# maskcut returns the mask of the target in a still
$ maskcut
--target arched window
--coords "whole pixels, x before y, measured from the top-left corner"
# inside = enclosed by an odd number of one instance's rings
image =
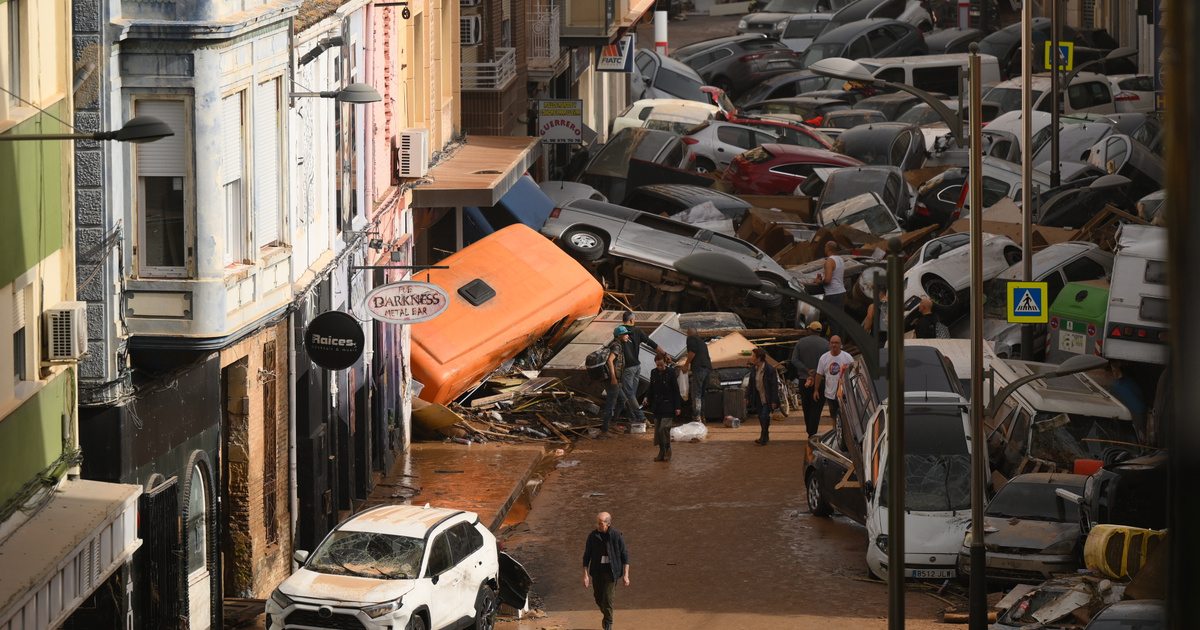
[[[187,569],[188,576],[192,576],[207,569],[208,541],[207,491],[204,470],[198,463],[192,468],[186,525]]]

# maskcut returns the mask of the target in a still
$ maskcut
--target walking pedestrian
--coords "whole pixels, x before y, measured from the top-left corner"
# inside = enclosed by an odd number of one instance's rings
[[[829,349],[819,360],[814,380],[814,399],[819,402],[818,411],[828,402],[831,419],[836,425],[840,409],[837,397],[837,392],[841,374],[845,366],[854,361],[847,352],[842,351],[842,341],[840,337],[835,335],[829,339]]]
[[[699,335],[698,329],[693,328],[687,329],[686,345],[687,353],[684,371],[689,377],[689,394],[692,405],[692,420],[703,422],[703,398],[712,369],[711,361],[707,345]]]
[[[769,430],[772,411],[779,408],[780,398],[778,374],[774,367],[767,363],[765,351],[757,347],[752,350],[751,359],[751,370],[745,400],[748,411],[753,410],[757,413],[761,428],[760,437],[753,442],[758,445],[766,445],[769,441]]]
[[[598,438],[605,437],[610,429],[610,422],[618,405],[624,405],[632,419],[640,415],[644,422],[644,415],[637,407],[635,400],[629,397],[621,380],[622,375],[626,365],[626,354],[624,346],[628,344],[629,332],[626,326],[622,325],[614,328],[614,339],[608,344],[609,352],[607,359],[610,377],[610,382],[606,390],[606,402],[601,417],[601,432]]]
[[[648,405],[655,417],[654,445],[659,447],[659,452],[654,461],[670,462],[671,456],[670,432],[674,418],[681,413],[682,401],[677,373],[667,365],[669,356],[660,352],[655,358],[656,369],[651,372],[649,388],[644,403]]]
[[[829,343],[820,333],[822,326],[819,322],[813,322],[808,329],[813,333],[799,339],[792,350],[790,361],[796,372],[800,385],[802,405],[807,433],[810,437],[817,433],[820,421],[821,406],[813,394],[815,390],[814,378],[821,356],[830,349]]]
[[[886,344],[888,339],[888,321],[889,317],[887,293],[886,288],[881,287],[877,289],[879,297],[879,303],[880,307],[878,312],[879,336],[880,347]],[[868,305],[867,313],[863,323],[863,328],[869,333],[873,332],[872,328],[876,318],[876,309],[874,301]]]
[[[612,630],[613,618],[613,604],[616,580],[621,580],[626,587],[630,585],[628,552],[622,534],[611,526],[612,518],[608,512],[600,512],[596,519],[596,528],[588,535],[583,556],[584,586],[592,588],[596,603],[602,614],[603,630]]]
[[[844,280],[845,263],[841,256],[837,255],[838,245],[835,241],[831,240],[826,243],[824,250],[827,257],[824,265],[823,272],[817,275],[817,283],[824,285],[823,300],[839,309],[844,310],[846,291]],[[830,326],[833,335],[840,335],[843,331],[840,325],[831,318]]]
[[[645,415],[637,406],[637,392],[640,380],[640,346],[644,344],[651,348],[657,353],[665,353],[664,349],[649,338],[645,332],[635,326],[635,317],[633,312],[626,310],[623,315],[623,325],[629,335],[620,343],[624,352],[625,364],[620,376],[627,399],[631,402],[630,408],[635,414],[630,417],[631,422],[645,422]]]

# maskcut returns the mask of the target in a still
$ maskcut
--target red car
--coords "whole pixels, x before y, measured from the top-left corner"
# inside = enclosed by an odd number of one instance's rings
[[[778,136],[781,143],[824,149],[831,149],[834,140],[822,132],[804,123],[800,117],[787,114],[754,116],[743,115],[736,112],[726,115],[726,121],[755,128]]]
[[[793,145],[775,144],[765,144],[745,152],[733,159],[723,175],[724,180],[730,183],[735,194],[792,195],[797,186],[816,168],[835,168],[863,165],[859,160],[827,150]]]

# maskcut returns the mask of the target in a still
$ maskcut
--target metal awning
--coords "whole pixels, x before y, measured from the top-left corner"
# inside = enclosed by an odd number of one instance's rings
[[[141,541],[137,536],[137,501],[142,492],[141,486],[68,479],[52,492],[48,503],[22,524],[0,544],[0,562],[5,568],[0,574],[0,628],[8,628],[11,621],[26,629],[57,628],[106,579],[140,547]]]
[[[532,137],[486,136],[473,136],[467,135],[463,146],[448,158],[429,170],[427,177],[430,181],[413,187],[412,207],[489,207],[495,205],[537,158],[541,139]]]

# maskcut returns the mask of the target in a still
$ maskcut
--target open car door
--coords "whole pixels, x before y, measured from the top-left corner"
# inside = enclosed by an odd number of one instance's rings
[[[528,603],[528,597],[532,580],[530,575],[522,565],[505,552],[499,552],[499,590],[498,597],[501,602],[518,610],[526,610]]]

